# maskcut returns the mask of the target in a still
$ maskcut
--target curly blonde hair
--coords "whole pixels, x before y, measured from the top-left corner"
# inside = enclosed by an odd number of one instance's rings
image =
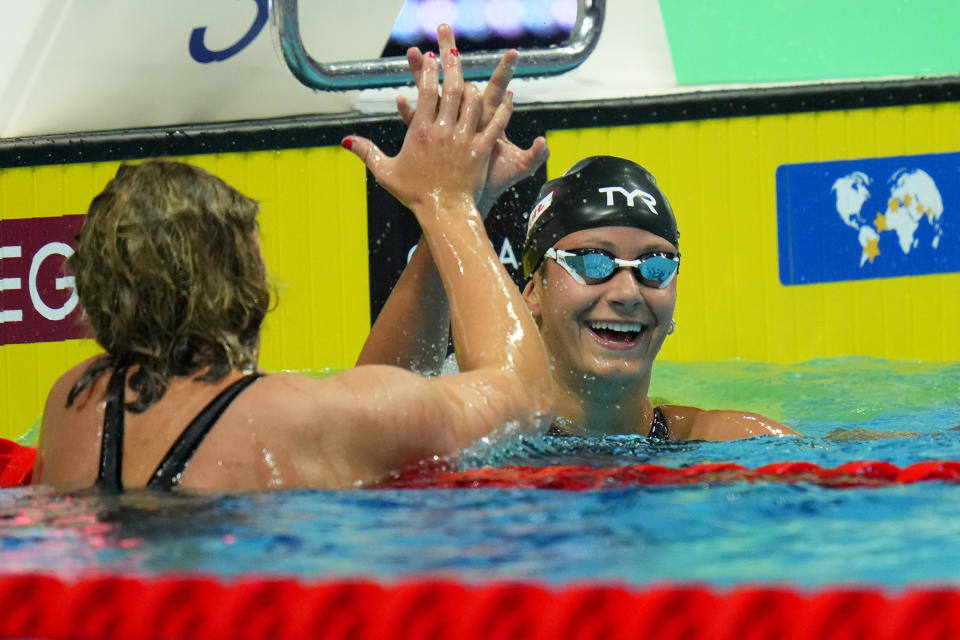
[[[203,169],[177,162],[153,160],[136,165],[122,165],[102,193],[93,199],[77,239],[76,251],[68,260],[84,312],[107,356],[92,363],[69,392],[67,406],[94,380],[106,370],[134,366],[136,370],[129,383],[138,398],[127,406],[130,411],[141,412],[163,397],[171,377],[200,373],[199,380],[220,380],[233,368],[252,368],[256,364],[261,324],[270,306],[270,293],[257,240],[258,203]]]

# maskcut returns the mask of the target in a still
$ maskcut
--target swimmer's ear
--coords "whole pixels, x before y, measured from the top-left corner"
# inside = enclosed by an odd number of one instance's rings
[[[537,289],[534,285],[535,277],[529,280],[525,286],[522,293],[524,299],[533,317],[534,317],[538,322],[541,314],[541,307],[539,297],[539,293]]]

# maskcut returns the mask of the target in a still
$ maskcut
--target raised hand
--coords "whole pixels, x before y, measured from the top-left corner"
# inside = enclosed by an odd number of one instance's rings
[[[475,119],[473,126],[484,134],[484,143],[491,142],[486,156],[477,155],[475,159],[483,163],[482,167],[470,165],[474,181],[467,209],[448,202],[444,210],[448,218],[465,214],[464,222],[470,224],[473,215],[478,232],[484,231],[479,212],[487,211],[499,195],[517,181],[536,170],[546,157],[546,147],[542,138],[527,150],[520,150],[503,136],[503,128],[512,106],[512,99],[506,89],[517,58],[516,51],[506,53],[483,94],[472,84],[463,85],[457,58],[451,61],[446,56],[456,45],[449,26],[442,26],[437,30],[445,72],[443,96],[436,90],[437,78],[436,57],[413,48],[408,51],[408,59],[418,90],[416,111],[404,100],[398,100],[398,108],[408,126],[403,148],[395,159],[387,158],[378,179],[400,199],[412,197],[395,187],[395,176],[386,176],[393,164],[409,153],[410,163],[404,170],[420,171],[422,175],[406,179],[421,180],[437,172],[438,167],[418,167],[415,158],[419,148],[421,134],[436,123],[437,116],[443,109],[443,100],[462,101],[460,119],[466,115],[464,110],[477,109],[469,115]],[[453,306],[441,281],[441,257],[437,255],[429,239],[437,234],[420,220],[427,242],[420,242],[377,318],[358,360],[358,364],[392,364],[423,373],[438,373],[447,352],[448,334]],[[366,157],[381,153],[366,141],[359,139],[347,139]],[[447,66],[452,61],[457,77],[452,77]],[[462,91],[464,97],[457,99],[451,91]],[[508,288],[516,288],[505,278]],[[499,260],[494,253],[494,260],[499,266]]]
[[[485,215],[505,191],[521,180],[533,174],[543,163],[549,155],[545,139],[541,136],[535,139],[529,148],[523,149],[511,142],[505,134],[501,134],[491,154],[486,180],[476,194],[476,200],[481,213]],[[507,88],[515,70],[519,53],[515,50],[508,50],[491,76],[483,94],[483,109],[478,126],[485,127],[509,94]],[[424,64],[431,59],[416,48],[410,48],[407,53],[407,59],[417,87],[422,84]],[[409,126],[416,111],[403,96],[397,99],[397,108],[405,123]],[[438,30],[438,40],[441,51],[456,47],[452,31],[448,28]]]
[[[439,86],[439,65],[434,55],[423,56],[419,63],[418,106],[411,117],[402,148],[395,157],[386,156],[371,140],[357,136],[344,138],[343,145],[361,158],[381,185],[410,208],[420,218],[422,208],[436,212],[440,202],[467,197],[475,199],[486,183],[490,157],[509,119],[512,108],[512,99],[502,96],[484,124],[485,106],[477,86],[463,81],[459,53],[454,46],[443,46],[440,53],[444,74],[442,93]],[[438,31],[441,43],[455,45],[450,27],[443,24]]]

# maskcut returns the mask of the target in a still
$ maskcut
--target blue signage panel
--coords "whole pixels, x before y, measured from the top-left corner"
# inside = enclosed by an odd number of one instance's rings
[[[785,285],[804,284],[939,273],[960,272],[960,152],[784,165],[779,166],[776,173],[780,281]]]

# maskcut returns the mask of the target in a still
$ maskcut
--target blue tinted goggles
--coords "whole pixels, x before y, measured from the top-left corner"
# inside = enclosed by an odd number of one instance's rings
[[[664,288],[668,286],[678,271],[680,256],[676,254],[665,252],[656,252],[643,255],[634,260],[623,260],[601,249],[576,249],[571,251],[549,248],[544,255],[554,260],[563,268],[580,284],[599,284],[611,279],[618,268],[630,268],[638,281],[643,285],[654,288]]]

